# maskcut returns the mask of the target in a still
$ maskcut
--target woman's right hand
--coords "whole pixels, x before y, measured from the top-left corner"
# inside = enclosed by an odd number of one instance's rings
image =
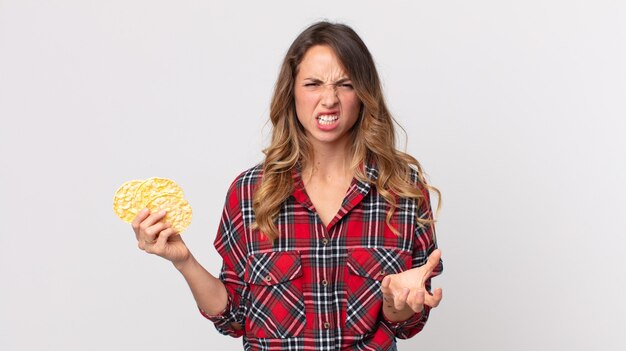
[[[149,209],[145,208],[137,214],[131,224],[136,236],[138,243],[138,248],[146,252],[157,255],[170,261],[177,267],[183,265],[191,256],[190,252],[180,236],[169,224],[160,220],[165,216],[166,212],[163,210],[151,214]]]

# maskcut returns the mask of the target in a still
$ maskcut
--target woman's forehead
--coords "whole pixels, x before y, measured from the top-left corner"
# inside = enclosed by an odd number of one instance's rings
[[[307,50],[298,68],[298,77],[302,79],[311,78],[325,81],[326,80],[330,80],[334,81],[349,78],[341,62],[333,50],[328,46],[316,45]]]

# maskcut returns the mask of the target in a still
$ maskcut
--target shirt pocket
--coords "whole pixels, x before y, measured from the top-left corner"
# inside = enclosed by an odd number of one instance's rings
[[[399,273],[411,267],[411,256],[409,252],[393,248],[359,248],[349,251],[347,261],[347,273],[346,286],[347,302],[345,324],[345,331],[351,335],[363,335],[372,331],[378,322],[382,304],[382,294],[380,290],[381,282],[386,275]]]
[[[246,332],[248,336],[256,338],[284,338],[298,336],[303,330],[306,324],[305,309],[302,287],[302,268],[300,254],[296,251],[285,251],[254,254],[248,257],[244,279],[249,284],[250,302],[246,323]]]

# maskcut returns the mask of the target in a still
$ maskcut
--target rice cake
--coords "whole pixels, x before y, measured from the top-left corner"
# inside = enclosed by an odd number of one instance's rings
[[[113,207],[117,216],[125,222],[130,223],[136,216],[139,211],[146,207],[152,212],[160,210],[166,210],[166,216],[161,220],[170,223],[175,230],[180,233],[186,229],[191,222],[192,214],[192,209],[188,202],[184,198],[184,194],[181,188],[173,181],[166,178],[153,177],[146,180],[135,180],[127,181],[119,187],[114,196]]]
[[[119,187],[115,193],[113,203],[114,212],[115,212],[117,216],[125,222],[130,223],[138,213],[138,209],[133,206],[134,198],[136,191],[143,182],[143,180],[132,180],[126,182]]]
[[[188,202],[182,197],[169,194],[163,194],[153,198],[146,206],[151,212],[162,210],[166,210],[166,214],[162,221],[169,223],[176,232],[180,234],[188,227],[192,219],[192,209]]]
[[[166,178],[153,177],[144,181],[136,190],[133,207],[137,208],[139,210],[143,209],[154,198],[161,195],[171,195],[184,198],[184,194],[181,188],[173,181]]]

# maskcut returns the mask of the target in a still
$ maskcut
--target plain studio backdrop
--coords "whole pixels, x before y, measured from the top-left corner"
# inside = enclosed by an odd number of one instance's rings
[[[348,23],[361,35],[375,58],[392,113],[407,132],[398,139],[425,167],[430,183],[442,189],[443,206],[438,225],[438,239],[444,255],[445,271],[433,284],[444,288],[444,300],[420,335],[399,343],[400,350],[625,350],[626,222],[626,3],[622,1],[433,1],[377,2],[349,1],[282,2],[0,0],[0,350],[242,350],[241,340],[222,336],[199,314],[184,279],[168,262],[138,250],[131,228],[114,216],[112,205],[113,192],[126,180],[159,176],[177,180],[194,209],[193,221],[183,237],[200,262],[216,275],[222,262],[212,245],[227,188],[237,174],[263,159],[261,149],[267,145],[269,103],[281,60],[296,35],[320,18]]]

